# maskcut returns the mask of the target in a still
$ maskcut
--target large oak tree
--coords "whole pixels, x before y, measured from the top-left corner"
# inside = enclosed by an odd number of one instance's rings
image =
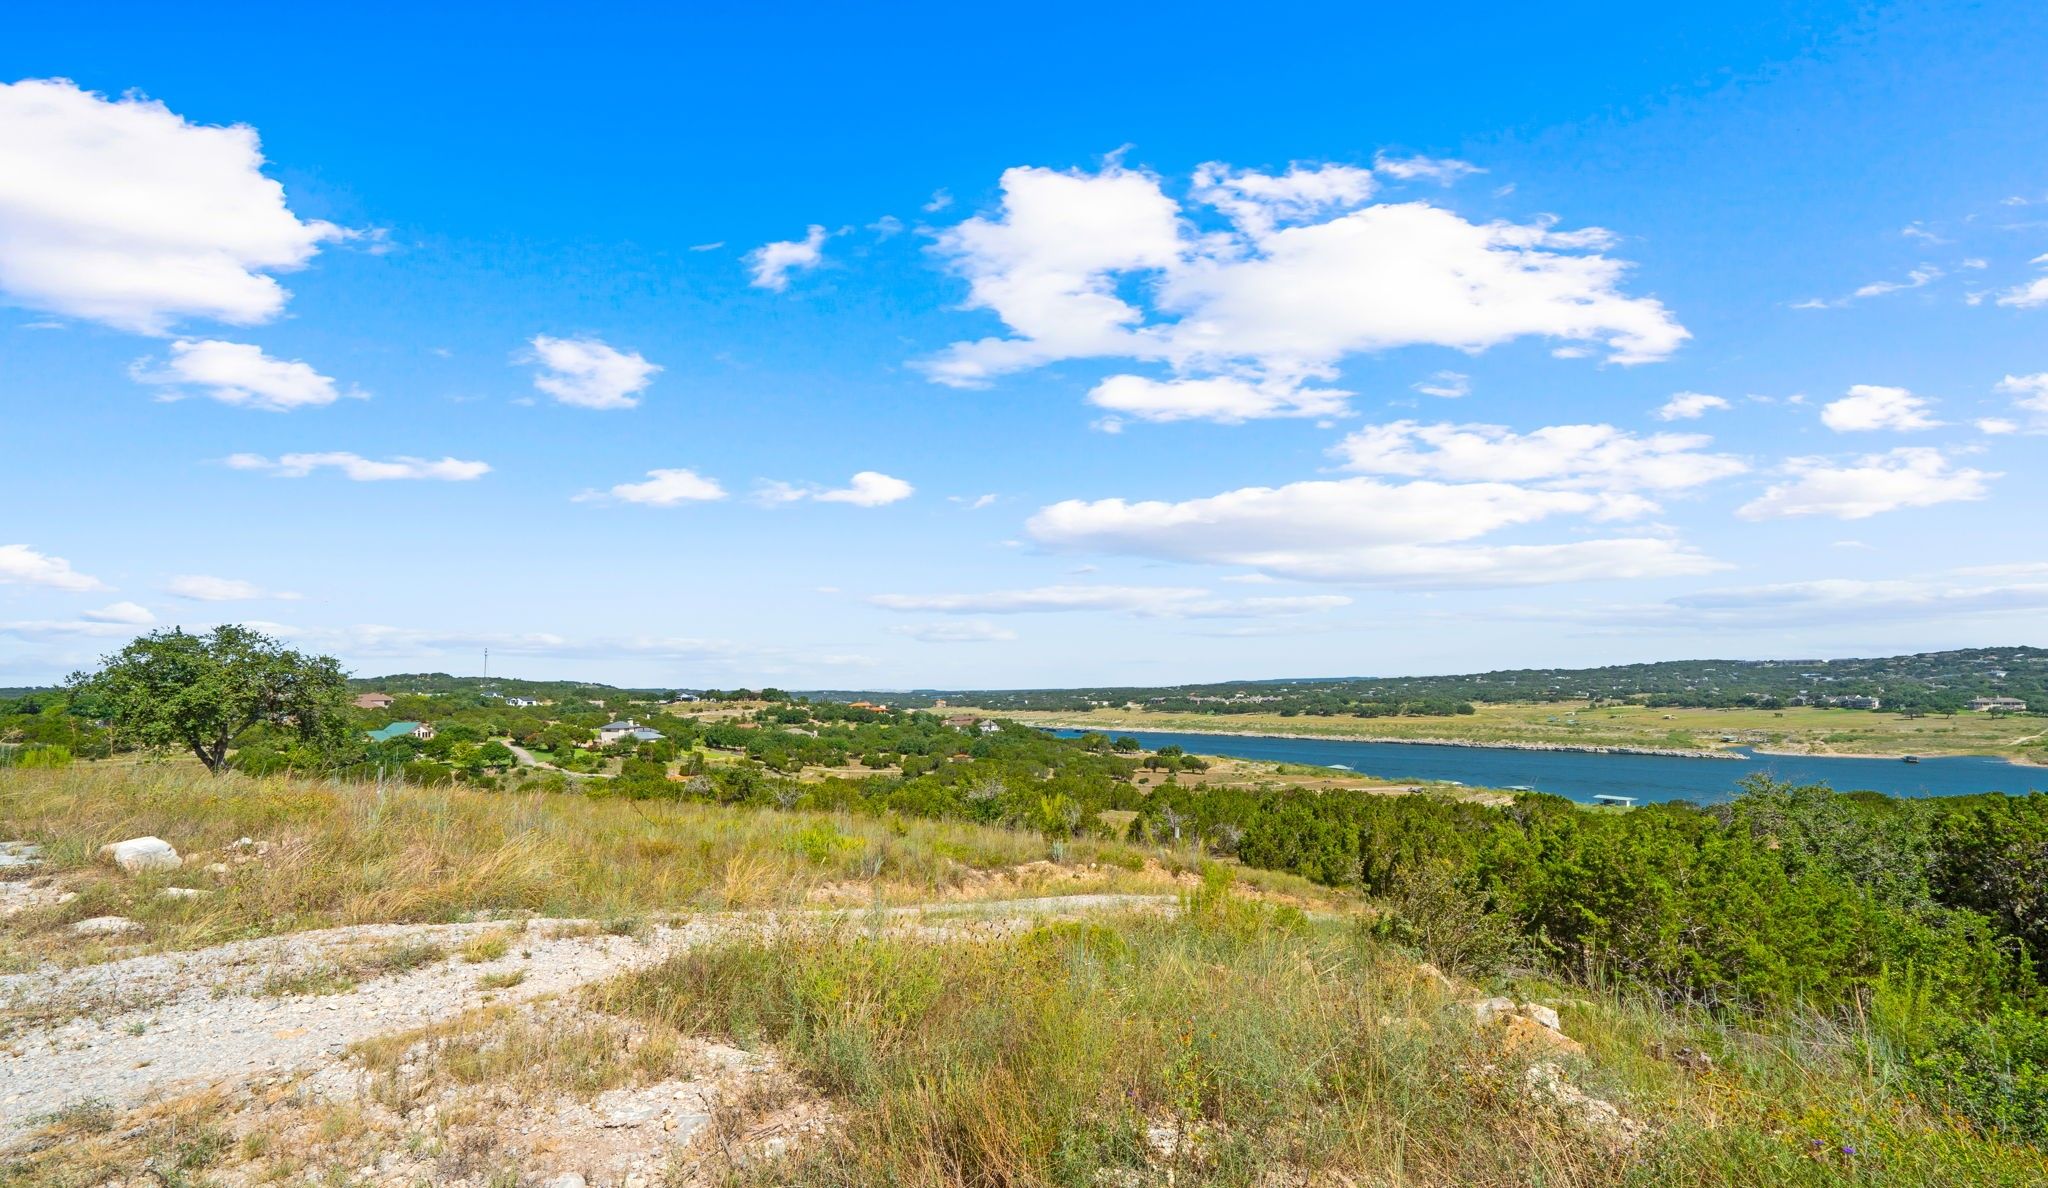
[[[236,625],[222,625],[202,635],[171,628],[140,637],[103,661],[99,672],[74,674],[70,681],[76,696],[89,701],[108,718],[122,740],[149,746],[181,746],[189,749],[210,771],[220,772],[240,735],[262,724],[292,732],[308,743],[333,745],[345,740],[349,732],[348,692],[345,678],[335,658],[302,654],[257,631]]]

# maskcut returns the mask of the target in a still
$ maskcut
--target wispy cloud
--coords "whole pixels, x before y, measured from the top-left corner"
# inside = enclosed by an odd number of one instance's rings
[[[275,459],[251,453],[237,453],[225,459],[223,463],[232,469],[267,472],[278,478],[303,478],[323,469],[336,470],[349,480],[363,482],[408,480],[469,481],[480,478],[492,469],[487,463],[446,457],[436,460],[405,456],[381,460],[370,459],[351,452],[331,451],[284,454]]]

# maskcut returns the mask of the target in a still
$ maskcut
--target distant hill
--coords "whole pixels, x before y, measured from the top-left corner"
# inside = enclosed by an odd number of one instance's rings
[[[450,694],[476,694],[492,691],[511,696],[531,697],[544,700],[579,700],[600,701],[610,697],[641,698],[666,697],[676,691],[673,686],[656,689],[623,688],[596,682],[565,680],[531,680],[512,678],[459,677],[444,673],[401,673],[349,679],[350,688],[364,692]]]
[[[952,689],[815,691],[809,696],[835,700],[867,700],[920,708],[939,700],[1004,710],[1075,710],[1132,703],[1159,710],[1224,713],[1242,712],[1327,713],[1394,703],[1546,702],[1609,699],[1678,706],[1782,705],[1847,697],[1877,697],[1886,709],[1953,710],[1980,696],[2008,696],[2025,700],[2035,709],[2048,708],[2048,649],[2018,646],[1967,649],[1880,658],[1784,660],[1693,660],[1583,668],[1518,669],[1456,675],[1334,678],[1267,678],[1185,685],[993,690]]]

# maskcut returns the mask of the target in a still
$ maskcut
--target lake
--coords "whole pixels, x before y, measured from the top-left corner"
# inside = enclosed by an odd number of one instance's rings
[[[1519,785],[1585,802],[1601,794],[1633,797],[1646,802],[1681,800],[1709,803],[1733,797],[1739,781],[1755,773],[1798,784],[1824,783],[1838,790],[1872,790],[1899,797],[1960,795],[1999,791],[2016,794],[2048,789],[2048,768],[2025,766],[1986,756],[1929,757],[1914,765],[1895,759],[1760,755],[1741,749],[1742,760],[1643,755],[1168,732],[1110,731],[1135,737],[1148,750],[1176,744],[1189,753],[1346,768],[1361,774],[1393,780],[1453,781],[1492,789]],[[1081,731],[1058,730],[1061,737],[1076,737]]]

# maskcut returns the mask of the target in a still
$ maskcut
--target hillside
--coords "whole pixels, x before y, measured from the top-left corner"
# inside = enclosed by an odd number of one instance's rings
[[[822,691],[811,695],[925,708],[940,701],[1006,711],[1065,711],[1131,705],[1162,712],[1222,714],[1452,714],[1474,703],[1550,703],[1619,700],[1678,707],[1778,707],[1854,697],[1878,697],[1886,708],[1949,712],[1980,696],[2005,696],[2048,705],[2048,649],[2015,645],[1864,659],[1675,661],[1578,669],[1527,669],[1441,676],[1263,679],[1179,685],[1006,690]]]

